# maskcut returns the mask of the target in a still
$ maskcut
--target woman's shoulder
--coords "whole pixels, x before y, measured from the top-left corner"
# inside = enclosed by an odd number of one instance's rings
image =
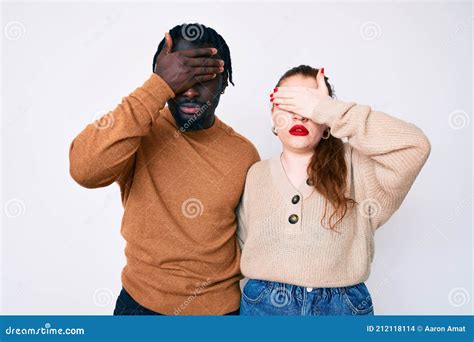
[[[266,159],[258,161],[251,166],[248,171],[246,180],[247,182],[256,183],[261,183],[270,178],[271,171],[270,164],[272,159]]]
[[[252,177],[267,176],[270,171],[270,166],[269,168],[270,160],[272,159],[264,159],[266,160],[262,160],[258,161],[251,166],[248,171],[247,178]]]

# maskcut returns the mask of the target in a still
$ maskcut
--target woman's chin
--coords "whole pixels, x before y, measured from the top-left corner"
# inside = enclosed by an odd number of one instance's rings
[[[305,152],[314,148],[315,144],[313,140],[308,139],[300,138],[297,139],[291,138],[284,142],[283,143],[282,141],[283,145],[286,149],[290,149],[296,152]]]

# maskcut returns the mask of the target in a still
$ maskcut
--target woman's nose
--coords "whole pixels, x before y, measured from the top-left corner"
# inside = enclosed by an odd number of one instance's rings
[[[298,120],[304,122],[308,121],[308,119],[302,116],[297,114],[293,114],[293,120]]]

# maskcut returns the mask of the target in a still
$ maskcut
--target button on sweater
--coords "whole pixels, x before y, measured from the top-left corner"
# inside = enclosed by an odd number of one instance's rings
[[[122,283],[127,292],[141,305],[151,310],[164,314],[178,314],[221,315],[238,309],[240,300],[239,281],[241,277],[239,268],[240,250],[236,237],[236,221],[235,210],[241,197],[248,168],[260,158],[253,144],[216,117],[213,125],[207,129],[182,133],[165,104],[174,94],[170,87],[157,74],[152,74],[146,82],[122,100],[121,104],[97,122],[89,124],[70,144],[70,173],[77,182],[88,189],[106,186],[115,182],[120,186],[124,213],[120,232],[126,241],[125,253],[127,262],[122,273]]]
[[[357,284],[368,279],[374,255],[374,234],[393,214],[400,206],[430,154],[431,146],[427,137],[417,126],[379,111],[373,111],[370,106],[328,98],[319,103],[311,117],[316,123],[328,125],[334,138],[348,138],[343,145],[346,164],[348,169],[346,194],[358,203],[354,208],[350,206],[345,218],[334,227],[339,233],[327,228],[332,206],[328,204],[328,212],[323,227],[320,223],[324,213],[325,198],[308,182],[303,182],[299,188],[295,188],[287,177],[280,160],[280,155],[254,164],[248,172],[244,193],[238,209],[239,226],[238,233],[242,248],[241,269],[243,275],[249,278],[280,282],[309,287],[339,287]]]

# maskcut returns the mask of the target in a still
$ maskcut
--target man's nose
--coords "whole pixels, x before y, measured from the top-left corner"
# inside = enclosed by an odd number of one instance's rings
[[[193,87],[191,88],[190,88],[183,93],[183,96],[187,97],[191,99],[192,99],[199,96],[199,92]]]

